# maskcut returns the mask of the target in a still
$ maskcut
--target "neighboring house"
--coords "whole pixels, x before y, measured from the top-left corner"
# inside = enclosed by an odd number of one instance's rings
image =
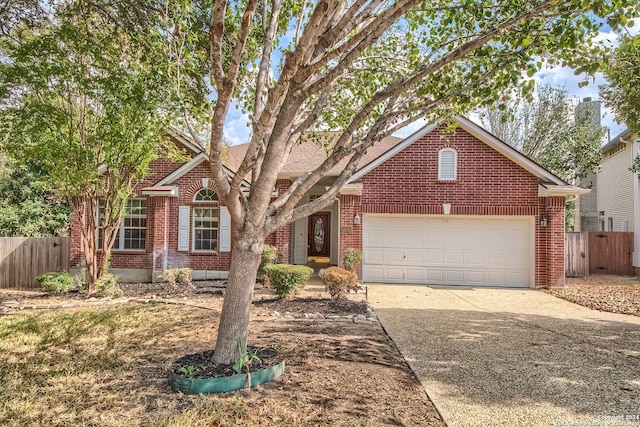
[[[603,231],[634,232],[634,243],[633,266],[640,269],[640,220],[633,220],[640,217],[640,175],[629,170],[639,152],[640,139],[638,135],[629,130],[625,130],[606,144],[603,148],[603,158],[600,171],[591,177],[591,183],[595,197],[590,194],[586,197],[582,195],[578,200],[576,214],[576,231]]]
[[[267,240],[278,248],[282,262],[306,264],[311,257],[320,257],[338,265],[347,248],[363,249],[361,276],[365,282],[525,287],[562,285],[564,281],[564,220],[565,196],[581,194],[589,191],[569,185],[468,119],[460,117],[455,135],[445,131],[442,125],[427,126],[405,139],[389,137],[375,144],[362,159],[360,169],[350,178],[331,207],[280,229]],[[229,267],[233,236],[228,212],[216,195],[206,156],[184,136],[174,133],[173,137],[190,151],[191,162],[179,164],[160,158],[151,165],[152,174],[136,187],[136,196],[129,204],[134,214],[123,219],[120,238],[112,256],[111,270],[129,280],[156,280],[165,268],[190,267],[197,279],[226,277]],[[274,193],[281,194],[296,177],[319,164],[326,155],[323,148],[308,142],[295,147],[279,177]],[[321,195],[337,176],[344,161],[331,171],[303,198],[302,203]],[[72,224],[72,266],[81,263],[78,217]],[[228,164],[230,174],[239,165],[246,149],[246,145],[231,146]]]

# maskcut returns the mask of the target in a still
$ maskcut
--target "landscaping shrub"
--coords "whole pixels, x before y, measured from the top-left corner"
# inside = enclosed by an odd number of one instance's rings
[[[265,266],[264,272],[269,281],[270,285],[279,296],[285,298],[290,298],[297,293],[307,284],[310,277],[314,270],[304,265],[274,264]]]
[[[343,297],[347,290],[357,288],[357,275],[351,271],[337,267],[329,267],[329,268],[322,270],[320,276],[324,282],[327,290],[333,299],[338,299]]]
[[[171,286],[175,288],[177,283],[178,283],[190,286],[192,283],[192,270],[189,268],[174,268],[172,269],[168,269],[163,272],[163,279],[170,283]]]
[[[353,272],[355,269],[356,263],[362,260],[362,252],[358,249],[353,248],[349,248],[345,250],[345,254],[343,257],[343,265],[346,270]]]
[[[260,266],[259,267],[259,272],[264,273],[264,268],[268,265],[273,265],[276,261],[278,256],[277,252],[277,248],[273,246],[264,244],[263,249]]]
[[[108,273],[104,273],[94,284],[95,290],[99,295],[109,297],[121,297],[124,293],[121,287],[117,282],[118,276]]]
[[[66,272],[50,272],[37,276],[37,279],[41,286],[44,291],[51,293],[64,293],[68,292],[70,287],[73,285],[74,281],[70,274]]]

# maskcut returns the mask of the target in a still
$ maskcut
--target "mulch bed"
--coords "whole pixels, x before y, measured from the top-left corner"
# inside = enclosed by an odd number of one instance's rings
[[[544,291],[550,294],[589,308],[602,311],[640,316],[640,281],[637,277],[600,275],[583,278],[567,278],[563,288],[552,288]]]
[[[212,350],[205,351],[186,355],[173,362],[172,369],[175,374],[185,378],[196,379],[201,379],[225,377],[231,376],[237,374],[232,364],[227,365],[223,364],[216,365],[212,363],[214,351]],[[250,365],[251,370],[266,368],[274,365],[282,361],[275,349],[253,348],[248,348],[246,352],[255,354],[259,359],[253,360]],[[193,376],[190,376],[182,370],[190,367],[194,368]],[[242,373],[247,372],[243,366]]]

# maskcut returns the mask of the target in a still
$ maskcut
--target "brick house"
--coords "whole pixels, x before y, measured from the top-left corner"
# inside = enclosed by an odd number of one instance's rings
[[[283,262],[306,265],[312,257],[338,265],[347,247],[363,250],[361,277],[365,282],[524,287],[563,285],[564,281],[564,196],[582,194],[589,191],[569,185],[466,118],[458,117],[456,133],[445,132],[442,125],[426,126],[405,139],[389,137],[375,144],[362,159],[360,168],[343,188],[331,207],[283,228],[270,236],[267,242],[277,247]],[[136,186],[135,195],[128,204],[130,213],[123,221],[117,245],[113,252],[111,270],[125,280],[154,281],[165,268],[190,267],[196,279],[227,277],[233,236],[228,211],[216,197],[205,154],[184,136],[172,131],[173,138],[188,150],[191,160],[183,165],[161,158],[152,163],[150,176]],[[274,193],[284,191],[297,176],[310,170],[324,159],[324,149],[311,143],[303,143],[295,148],[280,174]],[[321,195],[339,173],[343,161],[306,194],[301,203]],[[75,217],[72,224],[72,265],[80,265],[79,219]],[[230,174],[240,164],[247,145],[231,146],[227,167]]]

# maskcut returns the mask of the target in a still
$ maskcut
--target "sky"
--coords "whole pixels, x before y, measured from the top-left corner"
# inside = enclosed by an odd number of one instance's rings
[[[583,75],[575,75],[572,69],[568,67],[543,68],[533,77],[538,84],[567,89],[569,97],[577,101],[589,97],[595,100],[599,99],[598,92],[598,86],[606,83],[602,73],[597,73],[594,78],[590,78],[587,86],[581,88],[577,85],[585,79]],[[248,116],[242,113],[238,105],[232,104],[225,126],[224,136],[226,141],[231,145],[241,144],[247,142],[250,135],[249,120]],[[625,125],[615,122],[615,118],[611,111],[602,104],[602,113],[601,124],[610,129],[609,135],[613,139],[625,129]],[[619,36],[606,25],[601,29],[598,39],[614,46],[618,44]],[[395,133],[398,137],[406,137],[424,125],[425,121],[420,121]],[[627,29],[630,35],[637,35],[640,31],[640,19],[635,19],[636,25]],[[469,117],[476,122],[480,123],[478,114],[471,113]],[[603,143],[607,142],[606,135]]]

